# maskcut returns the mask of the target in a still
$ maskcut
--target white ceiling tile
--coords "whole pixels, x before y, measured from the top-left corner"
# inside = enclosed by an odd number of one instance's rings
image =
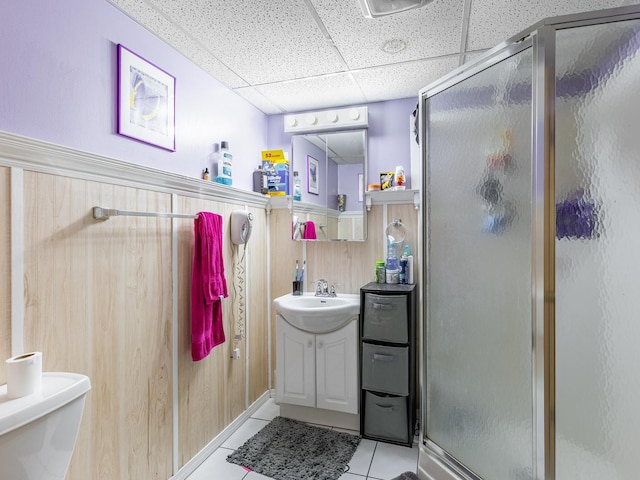
[[[176,50],[229,88],[249,85],[239,77],[231,70],[208,51],[205,46],[197,43],[181,28],[177,27],[173,21],[169,19],[152,6],[140,0],[108,0],[113,4],[126,12],[134,20],[139,23]]]
[[[350,74],[337,74],[322,77],[310,78],[273,84],[263,85],[256,87],[258,91],[279,106],[286,112],[300,111],[303,104],[305,110],[360,104],[367,101]]]
[[[244,88],[236,88],[234,91],[263,112],[268,115],[284,113],[281,108],[270,101],[269,98],[263,95],[254,87],[246,87]]]
[[[472,0],[467,45],[468,50],[491,48],[524,30],[545,18],[615,7],[626,4],[625,0],[567,0],[563,1],[551,0],[536,1],[526,0]]]
[[[108,0],[214,77],[267,114],[332,107],[411,97],[419,90],[459,65],[460,57],[469,60],[482,51],[489,49],[547,17],[628,5],[637,0],[436,0],[422,8],[375,19],[364,18],[358,0]],[[384,42],[393,39],[404,40],[407,48],[393,55],[380,49]],[[463,40],[469,53],[459,56]],[[465,4],[471,9],[465,20]]]
[[[354,69],[426,58],[454,53],[459,51],[461,41],[462,19],[464,0],[437,0],[422,8],[390,16],[370,19],[363,16],[359,3],[355,0],[311,0],[337,47],[350,68]],[[400,53],[390,54],[381,50],[381,46],[390,39],[401,39],[407,44],[406,49]]]
[[[382,101],[402,98],[417,97],[419,90],[458,67],[458,57],[450,58],[427,60],[397,65],[385,66],[361,70],[353,73],[353,75],[369,102]]]
[[[303,1],[276,2],[268,0],[223,1],[199,0],[151,0],[155,6],[187,28],[190,35],[199,42],[208,46],[213,54],[224,64],[230,66],[236,74],[250,84],[265,83],[344,71],[344,66],[334,48],[329,44]]]

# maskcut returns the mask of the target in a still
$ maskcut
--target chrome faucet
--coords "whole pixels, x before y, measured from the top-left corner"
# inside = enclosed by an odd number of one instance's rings
[[[315,296],[330,297],[336,297],[335,284],[332,284],[330,290],[327,280],[321,279],[316,282],[316,289]]]

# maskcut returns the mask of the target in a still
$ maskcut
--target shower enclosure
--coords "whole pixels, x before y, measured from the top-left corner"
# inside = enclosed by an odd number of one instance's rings
[[[636,451],[640,432],[640,5],[545,20],[420,91],[423,172],[424,278],[423,286],[422,437],[419,466],[421,479],[541,480],[640,479],[640,456]]]

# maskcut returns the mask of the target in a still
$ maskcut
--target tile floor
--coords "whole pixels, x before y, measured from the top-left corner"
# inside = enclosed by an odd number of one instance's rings
[[[349,465],[349,471],[341,476],[339,480],[389,480],[406,471],[417,472],[418,450],[416,445],[412,448],[384,443],[366,439],[362,439]],[[238,465],[226,462],[226,457],[279,414],[279,406],[275,404],[274,399],[269,399],[219,448],[211,455],[203,463],[196,471],[189,476],[187,480],[270,480],[270,478],[254,472],[248,472]]]

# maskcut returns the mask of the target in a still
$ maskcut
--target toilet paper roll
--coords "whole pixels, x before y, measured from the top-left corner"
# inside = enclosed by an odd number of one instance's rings
[[[31,352],[15,356],[6,360],[7,397],[11,399],[17,398],[41,392],[42,376],[42,352]]]

